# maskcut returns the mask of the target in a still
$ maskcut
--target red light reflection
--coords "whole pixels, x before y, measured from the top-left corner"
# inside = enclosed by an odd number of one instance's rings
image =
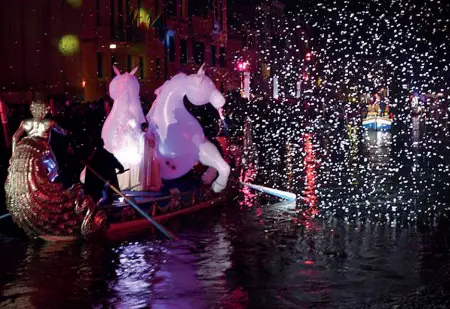
[[[255,202],[257,195],[253,190],[246,186],[240,186],[240,191],[243,195],[243,200],[239,201],[240,208],[242,209],[243,207],[250,208],[255,204]],[[249,165],[245,167],[244,167],[239,179],[240,182],[251,183],[253,183],[254,179],[254,177],[256,174],[256,170],[253,165]]]
[[[315,193],[316,177],[316,159],[312,143],[312,134],[310,133],[303,134],[304,144],[304,150],[306,154],[303,162],[305,167],[306,180],[304,194],[306,200],[310,208],[305,215],[310,216],[315,216],[318,212],[316,207],[317,201],[317,197]]]

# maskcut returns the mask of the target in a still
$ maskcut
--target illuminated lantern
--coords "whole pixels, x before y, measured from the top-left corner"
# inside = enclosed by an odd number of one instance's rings
[[[250,98],[250,74],[249,65],[248,61],[241,61],[237,62],[237,70],[244,74],[240,74],[241,76],[241,96],[245,98]]]
[[[238,71],[243,72],[248,70],[249,68],[249,63],[246,61],[240,61],[237,63],[237,67]]]
[[[307,61],[311,61],[312,57],[312,53],[308,52],[305,56],[305,60]]]
[[[78,38],[76,35],[68,34],[69,35],[65,35],[59,40],[58,47],[59,51],[65,56],[71,56],[78,52],[80,48],[80,43]]]
[[[303,78],[303,80],[308,81],[309,79],[309,74],[307,72],[303,72],[302,76]]]

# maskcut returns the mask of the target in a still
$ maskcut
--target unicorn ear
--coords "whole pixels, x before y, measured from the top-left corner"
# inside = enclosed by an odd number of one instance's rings
[[[114,65],[113,64],[113,69],[116,75],[117,76],[121,75],[120,70]]]
[[[205,75],[205,70],[204,69],[205,63],[203,63],[203,64],[200,68],[197,74],[201,75]]]
[[[130,73],[130,75],[134,75],[137,71],[138,70],[138,66],[136,66]]]

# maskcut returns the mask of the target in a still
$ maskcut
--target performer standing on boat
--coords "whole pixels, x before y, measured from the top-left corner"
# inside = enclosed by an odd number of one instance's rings
[[[155,147],[156,149],[156,137],[153,129],[149,130],[149,124],[146,122],[141,124],[141,128],[143,132],[143,153],[140,170],[140,179],[141,187],[143,191],[159,191],[163,185],[162,184],[160,173],[160,162],[156,154]]]
[[[44,102],[33,102],[30,107],[33,118],[24,120],[14,135],[12,141],[12,154],[8,171],[8,175],[5,185],[7,207],[15,223],[25,231],[30,237],[47,236],[75,236],[82,235],[86,237],[105,227],[105,221],[101,212],[95,212],[92,198],[84,195],[81,186],[73,186],[67,190],[63,189],[61,184],[54,181],[58,174],[58,167],[49,143],[51,132],[56,131],[62,134],[67,133],[53,121],[45,119],[48,109]],[[21,138],[26,132],[26,136]]]
[[[42,102],[33,102],[30,107],[33,118],[22,121],[18,129],[12,137],[12,151],[14,152],[17,142],[20,140],[24,133],[26,133],[28,137],[38,138],[42,139],[47,145],[48,150],[43,158],[43,162],[46,166],[48,171],[49,181],[54,182],[59,172],[58,165],[50,145],[51,132],[55,130],[58,134],[67,135],[67,131],[58,126],[54,120],[45,119],[48,111],[47,106]]]
[[[380,101],[380,105],[379,103],[380,109],[380,116],[382,116],[383,118],[386,108],[387,104],[386,103],[385,98],[381,98]]]
[[[106,150],[104,147],[104,142],[102,138],[97,141],[97,145],[93,152],[89,158],[88,163],[98,173],[113,186],[118,187],[118,180],[116,170],[117,168],[120,174],[124,172],[124,168],[114,155]],[[86,169],[85,186],[86,193],[92,196],[96,202],[98,201],[97,205],[109,204],[113,202],[112,191],[109,185],[105,183],[101,180],[88,169]]]

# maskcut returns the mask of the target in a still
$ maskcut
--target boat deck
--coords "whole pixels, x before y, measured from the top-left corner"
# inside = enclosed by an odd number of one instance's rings
[[[138,204],[144,204],[154,202],[162,201],[171,199],[175,195],[179,195],[181,196],[194,193],[194,192],[199,190],[199,188],[206,188],[207,186],[202,183],[199,177],[194,176],[190,176],[179,179],[167,181],[163,181],[164,186],[161,191],[126,191],[121,191],[126,197],[130,198]],[[116,198],[112,205],[107,205],[101,206],[101,208],[122,207],[128,206],[128,203],[124,201],[124,199],[118,195],[116,195]]]
[[[126,196],[131,199],[144,211],[149,215],[155,218],[159,218],[172,217],[171,213],[183,214],[192,212],[196,210],[198,205],[203,205],[201,208],[207,207],[212,202],[216,200],[222,200],[228,194],[225,192],[217,194],[212,191],[210,185],[204,185],[199,177],[195,175],[171,181],[164,181],[164,188],[159,192],[137,191],[122,191]],[[98,207],[105,212],[111,225],[117,224],[121,224],[133,221],[139,220],[143,217],[121,197],[119,195],[113,204]]]

